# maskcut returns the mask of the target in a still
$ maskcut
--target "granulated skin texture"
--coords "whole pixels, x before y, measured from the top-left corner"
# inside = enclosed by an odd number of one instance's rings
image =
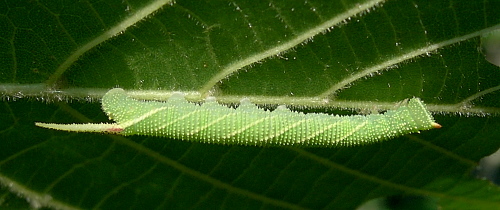
[[[361,145],[373,143],[420,131],[441,127],[434,120],[419,98],[410,99],[407,105],[380,114],[345,116],[337,116],[325,114],[307,114],[291,111],[282,106],[273,111],[265,111],[252,104],[247,100],[243,100],[238,108],[230,108],[211,101],[199,105],[186,101],[182,95],[174,95],[165,102],[147,101],[141,101],[130,98],[123,89],[116,88],[111,90],[103,97],[102,104],[103,109],[111,119],[116,121],[117,126],[106,131],[126,135],[145,135],[166,137],[189,141],[233,145],[276,146],[286,145],[304,147],[332,147]]]

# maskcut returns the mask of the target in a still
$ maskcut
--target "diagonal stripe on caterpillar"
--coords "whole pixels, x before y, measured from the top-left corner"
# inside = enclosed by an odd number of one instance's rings
[[[380,114],[345,116],[336,116],[325,114],[307,114],[291,111],[282,106],[271,112],[263,110],[252,104],[247,100],[242,100],[240,106],[235,109],[223,106],[214,101],[209,101],[199,105],[186,101],[182,95],[174,95],[165,102],[147,101],[141,101],[130,98],[123,89],[116,88],[107,92],[102,100],[102,108],[109,118],[117,122],[113,124],[66,124],[36,123],[37,126],[53,129],[80,132],[92,132],[111,133],[125,135],[142,135],[159,136],[197,142],[236,145],[269,146],[277,146],[284,145],[308,147],[331,147],[360,145],[373,143],[424,130],[441,127],[433,118],[421,100],[417,98],[411,98],[407,104],[396,109]]]

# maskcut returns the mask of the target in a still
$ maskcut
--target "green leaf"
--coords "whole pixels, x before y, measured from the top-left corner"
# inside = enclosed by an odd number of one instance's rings
[[[0,206],[18,208],[25,206],[76,209],[109,209],[266,208],[323,208],[352,209],[371,199],[395,195],[431,196],[444,209],[495,209],[500,207],[500,189],[488,181],[476,179],[471,173],[479,160],[499,149],[500,125],[500,69],[486,61],[480,50],[480,36],[500,28],[500,1],[468,1],[464,0],[410,1],[319,0],[297,1],[178,1],[174,4],[166,0],[137,1],[23,1],[0,1],[0,89],[3,100],[0,110]],[[362,147],[326,149],[268,148],[198,144],[169,139],[138,136],[126,138],[120,136],[53,131],[35,127],[34,122],[74,123],[107,121],[98,101],[107,90],[119,86],[138,98],[162,100],[173,91],[185,92],[190,100],[196,101],[214,95],[220,103],[235,103],[246,97],[256,104],[288,105],[305,112],[321,112],[351,114],[394,108],[399,101],[413,97],[423,98],[443,128]]]

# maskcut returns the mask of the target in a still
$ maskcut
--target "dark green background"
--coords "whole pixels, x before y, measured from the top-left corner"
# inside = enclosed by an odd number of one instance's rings
[[[53,81],[54,72],[78,49],[154,2],[145,1],[29,1],[0,1],[0,88],[3,100],[0,107],[0,207],[46,206],[65,208],[137,209],[236,208],[250,209],[299,208],[333,208],[352,209],[371,199],[393,195],[431,196],[443,209],[500,208],[500,188],[470,175],[478,160],[500,148],[499,92],[500,68],[485,61],[480,49],[480,35],[500,28],[500,1],[439,0],[435,1],[388,1],[339,22],[332,19],[371,1],[331,1],[327,0],[289,1],[180,1],[165,6],[116,36],[109,35],[102,43],[79,56]],[[34,122],[80,123],[85,121],[104,122],[108,120],[100,109],[98,98],[107,90],[116,86],[131,90],[196,91],[222,98],[259,97],[272,104],[301,104],[298,110],[319,105],[309,101],[298,103],[299,97],[314,98],[359,73],[377,66],[376,71],[348,84],[326,98],[331,102],[314,110],[332,112],[332,106],[348,112],[357,107],[371,109],[370,104],[391,104],[415,96],[425,101],[443,128],[362,147],[322,149],[271,148],[211,145],[140,136],[128,137],[54,131],[35,127]],[[317,35],[312,34],[291,49],[278,51],[271,56],[263,56],[264,52],[307,34],[324,23],[330,28]],[[230,66],[255,56],[260,58],[238,70]],[[225,69],[233,73],[213,84],[208,82]],[[420,50],[439,44],[437,50],[426,52]],[[468,108],[482,109],[483,113],[470,114]],[[382,64],[397,59],[401,60],[388,67]]]

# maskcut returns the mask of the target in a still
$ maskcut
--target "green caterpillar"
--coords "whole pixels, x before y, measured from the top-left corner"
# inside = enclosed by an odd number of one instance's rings
[[[201,105],[187,102],[181,94],[174,95],[165,102],[147,101],[141,101],[130,98],[123,89],[115,88],[106,93],[102,100],[102,108],[109,118],[117,122],[113,124],[62,124],[36,123],[37,126],[60,130],[83,132],[104,132],[125,135],[142,135],[159,136],[190,141],[231,145],[274,146],[328,147],[349,146],[373,143],[424,130],[442,127],[435,122],[423,103],[417,98],[410,99],[407,104],[396,109],[380,114],[345,116],[336,116],[325,114],[306,114],[298,112],[293,112],[282,106],[273,111],[265,111],[252,104],[247,100],[242,100],[240,106],[236,109],[225,107],[212,100],[207,101]]]

